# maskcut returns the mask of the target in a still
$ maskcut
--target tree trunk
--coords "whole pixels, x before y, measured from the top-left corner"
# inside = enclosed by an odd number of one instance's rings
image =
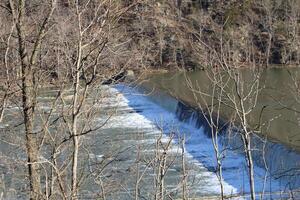
[[[270,57],[271,55],[272,40],[272,35],[270,32],[268,35],[268,44],[267,49],[266,62],[266,66],[269,67],[270,60],[273,62]]]
[[[0,122],[2,122],[4,115],[4,113],[7,101],[7,90],[3,98],[2,104],[0,110]]]
[[[251,144],[250,142],[251,140],[249,135],[246,135],[245,138],[245,149],[247,165],[249,173],[249,182],[250,186],[251,200],[255,200],[256,199],[255,192],[254,172],[253,163],[251,148]]]
[[[79,89],[80,73],[80,68],[82,53],[82,49],[81,32],[78,33],[80,33],[78,45],[78,51],[76,67],[76,71],[74,83],[73,104],[72,123],[73,145],[72,166],[72,200],[77,199],[77,180],[78,163],[79,143],[79,139],[80,139],[77,133],[78,118],[80,109],[78,105],[80,88]],[[80,28],[79,31],[81,31]]]
[[[72,198],[73,200],[77,199],[77,180],[78,162],[79,144],[79,137],[75,136],[74,135],[76,135],[77,131],[76,132],[77,126],[77,122],[76,118],[73,125],[74,125],[73,130],[74,130],[73,135],[73,147],[72,164]]]
[[[33,73],[32,66],[29,61],[25,46],[25,35],[23,21],[24,21],[25,7],[25,0],[19,0],[18,10],[18,14],[16,20],[16,25],[18,40],[19,47],[18,49],[21,62],[22,80],[22,98],[24,118],[25,131],[26,141],[27,159],[28,163],[28,169],[30,192],[30,199],[40,199],[41,192],[40,181],[39,166],[36,162],[38,161],[39,152],[39,148],[37,139],[37,135],[33,132],[34,122],[34,108],[36,97],[35,98],[34,88]],[[12,1],[11,3],[12,7],[13,5]]]
[[[37,141],[37,137],[33,131],[34,121],[34,107],[35,97],[33,85],[33,77],[30,67],[24,65],[22,68],[22,88],[23,104],[24,122],[25,126],[26,144],[27,155],[28,165],[28,171],[30,183],[30,199],[40,199],[39,196],[41,193],[40,180],[39,165],[36,163],[38,160],[39,149]]]

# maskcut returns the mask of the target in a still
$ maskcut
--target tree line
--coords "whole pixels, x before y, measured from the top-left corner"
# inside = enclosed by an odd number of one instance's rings
[[[5,0],[0,3],[1,28],[0,33],[0,71],[1,84],[0,88],[1,98],[0,117],[1,121],[5,119],[5,109],[13,104],[18,106],[22,112],[17,114],[21,120],[20,125],[24,134],[23,149],[26,153],[27,174],[30,199],[47,199],[53,190],[45,189],[48,175],[43,171],[41,156],[45,142],[51,150],[50,163],[47,167],[52,169],[53,187],[58,188],[61,199],[77,199],[80,182],[79,161],[81,140],[83,136],[99,129],[102,125],[91,124],[89,120],[98,113],[94,108],[97,101],[91,105],[87,103],[96,87],[117,74],[130,69],[141,73],[149,69],[212,69],[220,66],[225,69],[257,66],[267,66],[271,64],[299,64],[299,17],[300,3],[296,0],[208,1],[198,1],[110,0]],[[249,111],[243,109],[244,98],[253,94],[240,94],[236,109],[243,111],[236,113],[243,123],[246,158],[249,166],[249,173],[253,174],[250,140],[245,116]],[[58,89],[49,113],[40,114],[38,97],[45,86]],[[58,121],[63,128],[63,134],[56,129],[55,137],[51,134],[50,127],[57,126]],[[61,162],[63,150],[69,152],[68,163]],[[235,81],[238,95],[242,87],[235,76],[230,74]],[[254,186],[252,180],[251,189],[254,197]],[[65,99],[66,93],[71,96],[69,100]],[[222,88],[216,80],[216,87]],[[60,114],[53,114],[60,108]],[[253,87],[258,83],[254,82]]]

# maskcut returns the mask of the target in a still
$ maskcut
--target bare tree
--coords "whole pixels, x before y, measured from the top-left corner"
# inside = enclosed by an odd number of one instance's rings
[[[225,146],[222,150],[219,146],[219,140],[220,136],[225,129],[226,125],[222,121],[220,114],[224,95],[223,93],[225,88],[227,87],[226,82],[226,77],[221,73],[217,70],[211,70],[206,73],[209,81],[212,83],[212,90],[207,91],[207,88],[204,88],[199,85],[198,82],[194,83],[185,73],[185,80],[189,89],[192,93],[194,98],[194,102],[195,102],[201,114],[210,128],[210,134],[214,151],[214,154],[216,162],[216,173],[218,180],[220,184],[220,193],[221,199],[225,198],[224,190],[223,177],[222,170],[223,172],[222,159],[226,150]],[[217,84],[221,82],[224,84]]]
[[[22,84],[21,88],[22,92],[23,106],[24,119],[27,151],[28,161],[28,171],[30,183],[30,199],[39,199],[41,195],[40,177],[38,160],[39,154],[38,138],[34,131],[34,113],[36,98],[35,91],[35,75],[34,73],[39,52],[41,43],[47,31],[49,21],[51,18],[55,8],[55,1],[50,1],[49,8],[45,17],[39,26],[39,29],[35,39],[33,40],[34,44],[31,51],[27,49],[26,39],[26,24],[25,20],[26,16],[26,2],[27,1],[23,0],[16,2],[12,0],[10,2],[10,6],[13,17],[15,23],[18,40],[18,50],[20,59],[20,63],[22,71]]]

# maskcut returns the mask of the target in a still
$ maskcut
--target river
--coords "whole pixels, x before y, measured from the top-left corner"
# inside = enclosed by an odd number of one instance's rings
[[[105,124],[102,128],[82,137],[82,145],[80,157],[83,172],[90,174],[80,189],[80,199],[95,199],[101,192],[99,182],[105,186],[105,199],[134,199],[137,195],[139,199],[153,199],[157,191],[156,182],[162,155],[167,155],[167,167],[164,173],[164,193],[165,199],[182,199],[183,178],[186,177],[186,190],[189,198],[203,199],[214,198],[220,194],[219,180],[216,175],[216,163],[211,139],[204,126],[205,122],[200,117],[198,111],[193,109],[191,99],[185,99],[187,90],[183,84],[182,73],[156,75],[149,80],[165,87],[164,81],[168,81],[168,92],[160,91],[149,93],[149,89],[142,86],[133,86],[122,84],[111,86],[101,86],[93,93],[100,93],[101,101],[93,108],[101,111],[91,120],[94,125]],[[6,199],[26,199],[25,174],[25,163],[26,159],[22,145],[22,135],[20,130],[18,117],[19,108],[11,106],[6,111],[6,116],[0,127],[1,138],[0,145],[2,156],[0,163],[1,182],[0,193]],[[257,161],[255,165],[255,185],[258,196],[264,195],[264,199],[287,199],[292,195],[296,198],[300,197],[297,190],[300,186],[299,179],[299,168],[290,171],[288,167],[299,167],[299,156],[296,152],[290,150],[284,145],[270,141],[267,145],[271,151],[273,163],[268,162],[268,166],[276,169],[277,173],[272,170],[267,170]],[[223,154],[223,180],[225,195],[234,199],[249,199],[249,184],[244,155],[240,149],[235,147],[240,145],[238,138],[228,140],[227,136],[218,140],[221,149],[226,149]],[[39,96],[39,110],[46,113],[50,111],[53,95],[58,91],[51,89]],[[170,92],[172,88],[181,95],[181,99],[174,98],[174,91]],[[184,150],[184,163],[182,159],[183,150],[181,142],[183,137],[185,138]],[[283,154],[288,165],[282,165]],[[50,134],[55,134],[55,130],[50,129]],[[50,159],[44,152],[44,159]],[[190,101],[190,105],[181,103]],[[255,157],[259,161],[259,152]],[[170,142],[170,147],[163,149]],[[15,132],[15,135],[6,134]],[[69,96],[73,93],[69,92]]]
[[[269,139],[273,141],[282,143],[286,145],[290,148],[300,152],[300,127],[299,123],[300,119],[300,110],[299,93],[296,92],[294,78],[300,81],[300,70],[296,68],[287,69],[277,68],[270,68],[272,69],[263,70],[260,75],[260,90],[256,107],[250,115],[249,122],[253,127],[258,124],[261,116],[262,131],[261,134]],[[156,89],[164,92],[184,102],[193,107],[198,108],[197,104],[199,103],[201,98],[199,94],[196,94],[196,98],[187,84],[187,79],[192,83],[194,88],[198,88],[198,84],[202,90],[209,94],[212,94],[212,84],[205,71],[198,71],[196,72],[186,72],[166,73],[156,74],[143,83],[149,90]],[[240,71],[244,79],[249,82],[253,79],[251,70],[247,69],[240,70]],[[229,118],[232,113],[232,109],[226,108],[222,108],[222,114],[224,118]],[[265,107],[262,113],[261,112],[262,107]]]

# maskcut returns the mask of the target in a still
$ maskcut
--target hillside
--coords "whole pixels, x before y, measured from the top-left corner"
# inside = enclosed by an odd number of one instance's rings
[[[300,54],[299,44],[300,2],[296,0],[268,0],[264,1],[258,0],[231,0],[227,1],[199,0],[190,0],[182,1],[178,0],[176,1],[144,1],[132,11],[128,18],[130,28],[134,33],[134,45],[141,51],[145,52],[144,61],[146,66],[167,67],[180,67],[191,68],[208,66],[212,59],[211,57],[212,52],[216,51],[232,65],[242,66],[251,64],[267,66],[271,64],[290,65],[294,65],[299,64]]]

